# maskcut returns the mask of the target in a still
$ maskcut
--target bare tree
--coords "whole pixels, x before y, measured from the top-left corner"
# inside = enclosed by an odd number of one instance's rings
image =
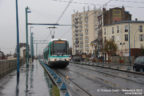
[[[103,51],[108,54],[108,59],[109,61],[109,57],[113,55],[116,55],[117,47],[117,46],[114,40],[110,39],[111,40],[107,40],[104,42],[104,46]]]

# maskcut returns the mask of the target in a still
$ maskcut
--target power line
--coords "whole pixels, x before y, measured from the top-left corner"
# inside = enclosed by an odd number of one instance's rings
[[[59,22],[68,8],[72,2],[74,0],[69,0],[68,4],[67,5],[60,16],[56,22],[57,24]]]
[[[102,6],[98,9],[101,9],[101,7],[105,7],[106,6],[112,1],[114,0],[109,0],[109,1],[103,4],[103,6]],[[92,13],[88,15],[88,17],[94,14],[96,12],[92,12]]]
[[[109,3],[114,0],[110,0],[104,4],[103,3],[103,7],[107,6],[111,6],[112,8],[112,6],[115,7],[113,6],[118,7],[122,7],[120,6],[112,5],[108,5],[108,3]],[[126,6],[124,7],[133,8],[144,8],[144,7],[138,6],[139,7],[130,6]],[[88,15],[88,17],[92,15],[93,14],[94,14],[94,12]],[[101,8],[102,7],[98,8],[101,9]],[[125,0],[125,2],[126,2],[126,1]],[[123,6],[123,5],[122,4],[122,6]]]
[[[143,4],[144,2],[133,1],[129,1],[119,0],[114,1],[117,2],[125,2],[132,3],[136,3]]]
[[[94,5],[101,6],[103,4],[92,3],[88,3],[73,1],[75,2],[71,2],[72,4],[76,4],[89,5]],[[69,1],[63,0],[52,0],[58,2],[62,2],[67,3]]]
[[[76,2],[72,2],[73,4],[77,4],[90,5],[102,6],[106,4],[102,4],[92,3],[88,3]],[[122,2],[135,3],[143,4],[144,2],[132,1],[123,1],[119,0],[115,1],[116,0],[112,0],[110,1],[118,2]],[[63,0],[52,0],[58,2],[63,2],[67,3],[69,1]],[[124,7],[135,8],[144,8],[144,7],[136,7],[130,6],[126,6]],[[105,5],[108,6],[114,6],[118,7],[120,6],[113,5],[109,4],[111,5]]]

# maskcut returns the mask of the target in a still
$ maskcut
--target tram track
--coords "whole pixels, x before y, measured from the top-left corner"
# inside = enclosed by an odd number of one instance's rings
[[[118,87],[118,85],[113,83],[114,82],[111,82],[99,77],[97,77],[94,79],[90,78],[90,77],[85,75],[78,72],[74,72],[75,71],[72,71],[80,76],[82,76],[87,79],[91,81],[93,81],[93,83],[97,83],[98,84],[102,87],[106,88],[107,89],[121,89],[119,85]],[[83,91],[89,95],[87,96],[95,96],[97,95],[93,95],[86,90],[82,87],[76,83],[76,82],[71,79],[69,79],[70,82],[74,84]],[[64,78],[67,76],[63,74],[66,72],[62,73],[61,71],[55,70],[57,71],[57,75],[58,74]],[[125,96],[124,92],[121,92],[121,91],[117,94],[116,92],[117,95],[115,96]],[[131,95],[126,95],[129,96]],[[73,70],[69,70],[71,71]]]
[[[91,72],[89,73],[86,72],[86,73],[78,71],[74,71],[79,69],[83,69],[85,70],[86,71],[90,70],[91,71],[93,71],[92,73],[95,72],[100,73],[102,75],[109,77],[118,79],[119,78],[120,78],[122,83],[124,79],[125,80],[131,82],[131,84],[136,83],[134,84],[144,85],[143,81],[142,83],[143,79],[141,82],[139,82],[135,80],[131,80],[130,78],[122,77],[124,76],[115,75],[111,73],[107,72],[109,71],[103,72],[99,70],[89,68],[85,67],[79,66],[75,64],[72,65],[73,66],[74,65],[76,65],[76,67],[78,67],[78,69],[73,70],[75,67],[71,67],[71,66],[71,65],[69,65],[70,67],[68,69],[61,70],[57,71],[59,74],[65,78],[67,75],[66,73],[73,73],[78,75],[76,76],[81,76],[87,79],[88,80],[92,81],[94,83],[100,84],[102,88],[105,87],[103,88],[110,89],[120,89],[120,90],[124,88],[129,89],[127,90],[131,89],[130,87],[126,87],[122,86],[121,85],[120,83],[112,82],[112,81],[108,79],[108,80],[104,78],[97,76],[93,76],[95,77],[90,76],[90,74]],[[76,81],[72,78],[73,79],[69,79],[70,81],[71,82],[77,86],[78,86],[83,89],[87,92],[90,93],[91,92],[88,92],[90,90],[85,90],[83,86],[82,88],[81,84],[80,86],[79,83],[75,82]],[[117,96],[125,96],[124,93],[125,92],[119,92]],[[130,76],[131,76],[131,73],[126,74]],[[94,95],[87,95],[90,96],[96,96]],[[134,96],[132,95],[126,95],[129,96]],[[143,93],[142,96],[144,95]],[[125,73],[124,71],[123,73]],[[88,70],[86,70],[85,69],[86,69]],[[137,74],[136,75],[137,77]]]
[[[93,71],[103,74],[108,75],[110,76],[119,78],[127,80],[135,83],[142,84],[144,85],[144,83],[141,82],[144,82],[144,81],[139,82],[131,79],[126,78],[121,76],[115,75],[108,73],[100,71],[98,71],[95,69],[91,69],[87,67],[83,67],[83,66],[87,66],[88,65],[79,66],[75,64],[76,66],[82,68]]]
[[[66,79],[68,80],[67,84],[68,82],[72,83],[82,91],[86,94],[88,95],[86,96],[94,96],[86,90],[80,86],[75,82],[71,79]],[[61,72],[59,70],[55,70],[56,73],[58,74],[66,81],[65,79],[66,75],[65,75]]]
[[[101,72],[103,71],[98,71],[94,69],[92,69],[85,67],[87,68],[80,66],[77,65],[76,67],[82,68],[85,69],[96,72],[106,75],[113,77],[115,77],[127,80],[128,81],[132,81],[130,82],[135,83],[140,85],[144,85],[144,83],[141,83],[144,81],[138,82],[137,81],[126,78],[125,78],[121,76],[115,75],[109,73]],[[111,82],[110,85],[115,85],[110,87],[112,88],[123,89],[123,88],[119,86],[119,85],[114,83],[110,81],[105,80],[102,78],[96,77],[99,79],[102,81],[103,81],[106,83]],[[69,70],[74,72],[75,72],[75,73],[80,75],[83,76],[84,76],[92,80],[92,78],[91,78],[87,75],[89,74],[85,75],[83,73],[72,71],[74,70]],[[105,85],[105,87],[109,85],[105,84],[104,87]],[[129,96],[134,96],[132,95],[126,95]],[[128,89],[132,89],[130,88],[125,88]],[[143,92],[142,95],[143,96],[144,96]],[[95,80],[97,82],[94,78],[93,81]],[[75,65],[77,64],[72,64]],[[129,72],[128,74],[130,74]],[[85,66],[86,66],[86,65],[85,64]],[[137,75],[137,74],[136,73],[136,75]],[[106,81],[107,82],[105,82],[105,81]],[[100,82],[99,81],[99,83],[100,83]],[[118,86],[117,87],[117,85],[118,85]],[[114,88],[114,86],[115,86],[115,87]],[[122,93],[123,95],[123,92]],[[120,96],[121,96],[121,95],[120,94]]]

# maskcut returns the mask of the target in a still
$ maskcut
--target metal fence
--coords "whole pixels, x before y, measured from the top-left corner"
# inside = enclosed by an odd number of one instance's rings
[[[10,72],[17,68],[17,63],[16,59],[14,60],[0,60],[0,78],[4,76]],[[22,62],[22,58],[20,61],[20,65],[24,64]]]

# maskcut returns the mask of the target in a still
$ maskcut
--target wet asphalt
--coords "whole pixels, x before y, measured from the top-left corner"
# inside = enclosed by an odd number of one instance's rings
[[[0,96],[49,96],[49,88],[48,86],[49,78],[47,74],[43,69],[41,65],[40,65],[38,61],[34,61],[34,62],[29,64],[29,68],[26,68],[26,64],[23,65],[20,69],[20,74],[19,83],[17,80],[16,71],[11,72],[11,73],[4,77],[5,78],[0,79]]]
[[[115,70],[108,69],[97,67],[88,66],[84,65],[79,65],[70,63],[68,67],[64,69],[56,69],[55,71],[60,75],[61,75],[66,82],[72,96],[144,96],[144,76],[131,73],[123,72]]]

